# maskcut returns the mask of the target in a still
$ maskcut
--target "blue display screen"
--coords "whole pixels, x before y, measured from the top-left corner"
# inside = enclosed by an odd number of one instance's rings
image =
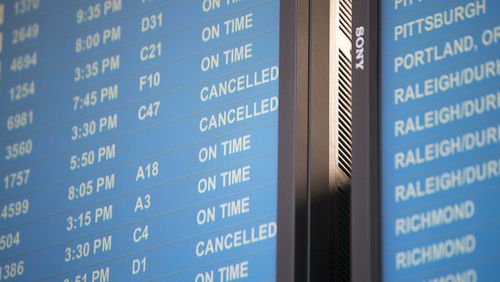
[[[110,0],[88,1],[38,0],[8,0],[0,3],[0,178],[0,281],[47,281],[80,282],[135,281],[274,281],[276,273],[277,155],[278,126],[279,0]]]
[[[461,0],[453,1],[401,0],[382,0],[380,10],[380,73],[381,113],[380,117],[381,135],[381,200],[383,281],[497,281],[500,274],[500,215],[500,88],[500,0]]]

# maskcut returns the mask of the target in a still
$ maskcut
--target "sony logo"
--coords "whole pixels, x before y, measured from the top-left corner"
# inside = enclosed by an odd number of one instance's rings
[[[362,26],[355,28],[355,69],[356,69],[364,70],[364,44],[365,46],[364,32],[365,30],[363,26]]]

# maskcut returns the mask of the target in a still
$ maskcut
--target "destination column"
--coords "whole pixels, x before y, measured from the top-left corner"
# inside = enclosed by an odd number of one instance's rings
[[[498,260],[498,245],[493,237],[500,233],[500,223],[496,217],[500,207],[492,199],[498,198],[497,186],[500,182],[500,86],[498,75],[500,68],[499,46],[500,22],[495,15],[500,6],[498,1],[483,0],[473,1],[446,1],[439,5],[423,1],[392,0],[382,2],[381,75],[382,149],[382,176],[384,281],[398,281],[411,277],[411,281],[459,281],[493,280],[500,271],[493,266]]]

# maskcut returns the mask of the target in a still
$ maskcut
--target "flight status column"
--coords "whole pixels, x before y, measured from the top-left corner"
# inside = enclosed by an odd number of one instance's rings
[[[274,281],[276,260],[277,169],[279,50],[279,0],[163,0],[101,0],[93,1],[15,0],[0,2],[0,178],[0,281],[50,281],[73,282],[142,281]]]
[[[500,274],[500,245],[498,241],[500,234],[500,206],[498,202],[500,195],[500,20],[500,2],[495,0],[428,1],[424,0],[383,0],[381,6],[381,47],[380,52],[381,74],[381,164],[383,281],[497,281]]]

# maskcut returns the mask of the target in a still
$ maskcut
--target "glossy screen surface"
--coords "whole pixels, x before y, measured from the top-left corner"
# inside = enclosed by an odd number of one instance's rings
[[[380,37],[381,148],[382,260],[384,281],[497,281],[500,274],[500,203],[500,59],[500,0],[457,1],[381,0]]]
[[[0,2],[0,151],[0,281],[59,281],[63,282],[150,281],[275,281],[276,247],[278,104],[279,0],[240,1],[236,0],[107,0],[93,1],[14,0]]]

